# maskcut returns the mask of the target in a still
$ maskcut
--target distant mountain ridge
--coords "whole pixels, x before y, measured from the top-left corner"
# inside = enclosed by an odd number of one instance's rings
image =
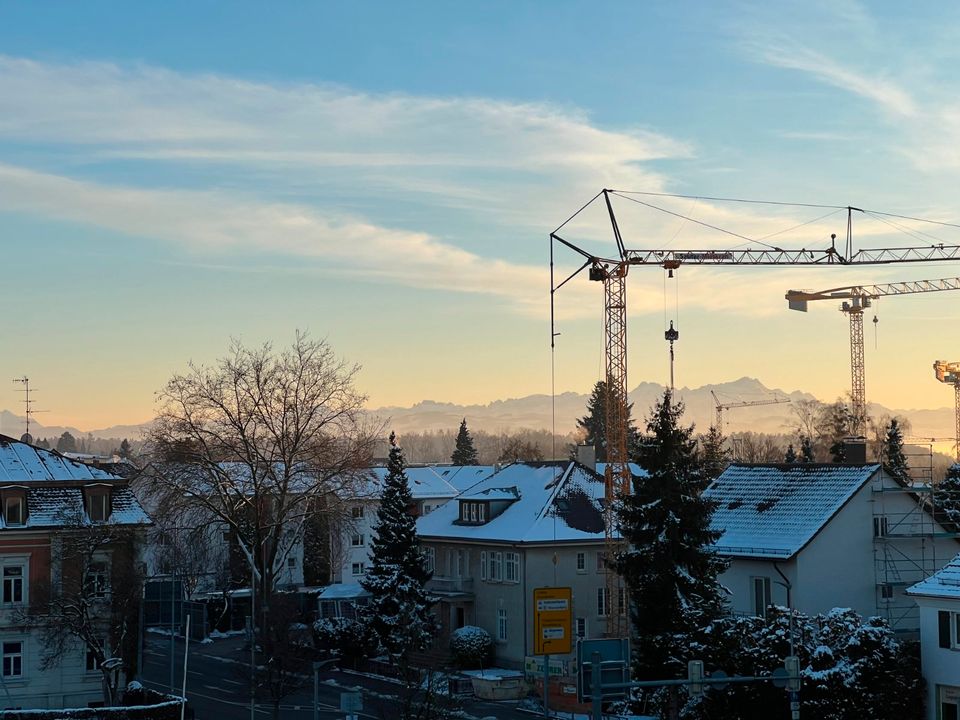
[[[551,429],[554,409],[549,395],[535,394],[524,397],[498,400],[485,404],[461,405],[454,403],[425,400],[408,407],[389,406],[371,409],[371,413],[388,421],[389,428],[399,433],[447,430],[455,431],[464,416],[471,430],[482,430],[493,433],[523,429]],[[705,430],[715,419],[715,407],[711,390],[724,402],[766,400],[776,397],[787,398],[792,401],[816,399],[812,394],[797,390],[791,391],[767,387],[756,378],[743,377],[738,380],[692,388],[678,388],[676,393],[686,406],[685,421],[695,423],[699,430]],[[793,416],[788,403],[729,409],[724,414],[726,433],[746,431],[769,433],[788,433],[793,424]],[[950,408],[898,410],[871,403],[867,411],[872,415],[899,415],[911,420],[913,437],[952,437],[954,430],[954,410]],[[139,439],[149,424],[117,425],[87,432],[70,426],[45,426],[33,420],[30,432],[37,438],[54,438],[66,431],[78,437]],[[576,426],[576,420],[584,415],[589,394],[569,391],[557,395],[555,401],[556,431],[561,434],[572,432]],[[643,382],[628,393],[636,425],[641,428],[648,411],[666,389],[658,383]],[[0,434],[18,437],[24,432],[24,418],[4,409],[0,414]]]

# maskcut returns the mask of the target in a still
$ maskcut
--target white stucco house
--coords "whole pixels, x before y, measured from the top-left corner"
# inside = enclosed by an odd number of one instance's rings
[[[705,493],[718,504],[711,527],[723,532],[715,547],[732,562],[720,581],[731,591],[730,606],[735,614],[763,615],[770,604],[789,605],[806,614],[824,613],[835,607],[850,607],[865,616],[883,616],[897,632],[915,634],[921,626],[915,602],[904,593],[907,587],[930,576],[947,564],[960,550],[957,540],[933,519],[923,489],[899,483],[879,465],[798,464],[730,465]]]
[[[922,671],[927,687],[927,720],[960,720],[960,556],[957,556],[940,571],[907,589],[907,594],[915,600],[919,608]]]
[[[580,637],[603,637],[609,612],[626,612],[623,602],[606,596],[605,536],[601,502],[605,492],[602,474],[575,462],[512,463],[466,489],[457,498],[418,520],[417,528],[434,574],[429,589],[441,599],[437,607],[441,628],[440,646],[444,646],[449,633],[465,625],[477,625],[488,631],[495,641],[496,662],[502,667],[534,669],[543,658],[533,657],[533,589],[540,587],[571,587],[573,598],[573,632]],[[572,683],[572,656],[550,656],[553,673]]]

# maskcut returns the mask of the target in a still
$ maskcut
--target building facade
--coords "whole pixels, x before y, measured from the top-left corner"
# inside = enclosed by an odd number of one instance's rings
[[[94,629],[102,635],[106,657],[119,656],[124,649],[110,646],[111,621],[120,593],[113,590],[127,580],[131,566],[139,573],[138,540],[150,522],[124,479],[68,459],[54,451],[40,449],[0,435],[0,571],[3,585],[0,594],[0,708],[59,708],[82,707],[103,702],[103,675],[94,655],[79,640],[69,642],[52,667],[42,667],[49,650],[40,631],[31,620],[40,619],[56,625],[57,599],[74,592],[91,604]],[[63,550],[74,540],[85,543],[98,536],[104,540],[79,564]],[[117,532],[118,528],[130,529],[127,534]]]

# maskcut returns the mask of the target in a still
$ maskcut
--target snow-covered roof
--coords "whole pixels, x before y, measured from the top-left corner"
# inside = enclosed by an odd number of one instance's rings
[[[880,465],[799,464],[781,465],[750,465],[732,464],[719,476],[704,494],[718,503],[710,528],[724,532],[714,547],[727,556],[790,558],[802,549],[821,530],[852,496],[880,470]]]
[[[604,541],[604,525],[600,501],[604,496],[604,479],[592,470],[573,462],[514,463],[475,484],[461,500],[471,498],[488,499],[503,493],[505,488],[516,489],[516,498],[510,493],[510,499],[514,500],[502,513],[483,524],[459,524],[459,502],[450,502],[416,521],[418,533],[425,538],[448,538],[517,543]]]
[[[318,595],[318,600],[333,600],[354,599],[360,597],[367,597],[371,594],[358,583],[340,583],[330,585],[322,589]]]
[[[496,500],[513,501],[519,499],[520,493],[517,487],[500,487],[496,488],[489,488],[477,491],[473,490],[460,496],[460,499],[475,500],[483,500],[492,501]]]
[[[459,494],[459,490],[436,472],[436,468],[427,467],[407,467],[405,471],[413,498],[418,500],[436,498],[453,498]],[[369,479],[360,484],[356,493],[358,498],[379,498],[388,472],[386,467],[369,468]]]
[[[907,595],[960,599],[960,555],[958,555],[940,570],[931,576],[909,587],[906,591]]]
[[[635,477],[647,477],[648,475],[647,471],[635,463],[628,463],[631,473]],[[596,470],[601,476],[605,475],[606,469],[608,463],[602,462],[598,462],[596,465]]]
[[[99,469],[68,458],[55,451],[42,449],[0,434],[0,482],[28,483],[52,481],[116,480],[116,476]]]
[[[459,491],[467,490],[477,483],[493,474],[497,470],[496,466],[487,465],[467,466],[444,466],[431,466],[434,472]]]
[[[39,487],[29,489],[27,493],[27,516],[25,525],[12,526],[19,528],[55,527],[74,524],[85,517],[82,487]],[[105,524],[120,525],[150,524],[150,520],[129,488],[124,486],[113,486],[110,493],[111,512]]]

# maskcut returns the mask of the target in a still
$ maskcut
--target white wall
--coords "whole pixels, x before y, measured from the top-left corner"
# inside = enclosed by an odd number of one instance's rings
[[[943,648],[939,647],[938,611],[945,610],[954,613],[960,613],[960,600],[917,597],[916,601],[919,607],[922,672],[926,683],[927,691],[927,720],[937,720],[938,686],[947,686],[960,689],[960,650]]]
[[[24,640],[23,679],[7,678],[0,689],[0,708],[17,707],[28,708],[66,708],[87,707],[88,703],[103,701],[100,671],[86,672],[86,651],[78,646],[68,651],[56,667],[46,670],[40,669],[43,646],[39,632],[21,630],[5,625],[0,635],[0,640]]]

